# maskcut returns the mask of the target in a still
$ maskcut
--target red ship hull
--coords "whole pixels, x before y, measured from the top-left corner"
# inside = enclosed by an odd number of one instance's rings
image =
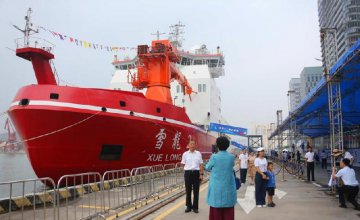
[[[205,159],[210,157],[212,146],[215,142],[215,137],[191,123],[183,108],[147,99],[140,93],[112,90],[81,88],[51,85],[31,85],[20,89],[9,110],[9,114],[17,130],[25,143],[27,154],[34,170],[38,177],[50,177],[56,181],[63,175],[90,172],[98,172],[103,173],[108,170],[131,169],[136,167],[179,162],[189,140],[195,140],[200,151]]]

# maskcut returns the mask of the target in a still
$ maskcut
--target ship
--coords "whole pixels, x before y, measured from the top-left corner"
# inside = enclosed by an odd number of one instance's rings
[[[214,78],[224,75],[224,58],[221,52],[211,54],[203,46],[195,53],[180,50],[170,39],[152,41],[151,45],[138,45],[136,57],[131,60],[114,60],[115,71],[109,89],[95,88],[84,88],[64,85],[60,85],[51,65],[54,55],[51,47],[39,46],[31,46],[29,33],[33,30],[30,21],[30,10],[26,18],[24,43],[15,50],[17,56],[31,62],[37,79],[37,84],[25,86],[19,89],[10,106],[8,113],[18,133],[23,141],[30,163],[38,177],[51,177],[56,183],[62,175],[92,172],[103,173],[110,170],[130,169],[138,167],[181,162],[182,155],[187,149],[188,142],[194,140],[204,159],[208,159],[212,154],[217,134],[208,130],[208,126],[211,121],[221,122],[220,91],[216,86]],[[214,105],[213,95],[216,100]]]

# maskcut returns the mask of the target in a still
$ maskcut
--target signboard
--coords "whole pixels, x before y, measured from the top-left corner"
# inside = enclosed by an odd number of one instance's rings
[[[237,127],[226,125],[214,123],[210,123],[209,130],[221,133],[224,133],[234,135],[243,136],[247,136],[247,129],[245,128]]]
[[[247,147],[237,142],[233,141],[231,141],[231,145],[232,145],[238,148],[243,149],[245,148],[246,150]]]

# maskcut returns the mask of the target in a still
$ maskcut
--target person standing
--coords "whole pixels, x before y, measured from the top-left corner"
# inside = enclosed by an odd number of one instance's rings
[[[307,179],[309,183],[310,181],[310,174],[311,172],[312,181],[315,181],[314,172],[314,156],[315,156],[311,146],[308,146],[307,150],[309,151],[305,154],[304,158],[305,157],[306,158],[307,174]]]
[[[248,164],[248,172],[251,179],[251,181],[250,185],[254,185],[254,180],[256,171],[255,167],[254,162],[256,158],[253,151],[251,151],[249,155]]]
[[[188,145],[189,150],[183,153],[181,162],[184,166],[184,174],[186,193],[186,207],[185,212],[187,213],[192,210],[196,213],[198,213],[198,207],[199,193],[200,183],[203,178],[203,163],[202,156],[200,152],[196,150],[196,146],[195,141],[190,141]],[[191,196],[193,190],[193,201],[191,201]]]
[[[242,152],[239,156],[240,164],[240,173],[241,183],[244,184],[245,184],[246,180],[247,173],[248,167],[248,160],[249,158],[246,152],[246,148],[244,148],[243,147]]]
[[[273,201],[273,197],[275,194],[276,183],[275,179],[275,175],[273,171],[273,164],[272,162],[268,162],[267,171],[264,173],[266,174],[268,178],[266,192],[267,190],[268,196],[268,207],[275,207],[276,205]]]
[[[235,216],[234,211],[234,207],[237,201],[237,197],[235,181],[233,168],[235,163],[235,159],[232,154],[231,154],[226,151],[230,144],[229,140],[225,137],[219,137],[216,141],[217,146],[220,151],[216,154],[212,155],[209,161],[206,165],[205,169],[211,172],[209,186],[207,196],[207,203],[210,207],[209,220],[234,220]]]
[[[354,169],[352,169],[350,164],[350,160],[346,158],[345,158],[340,161],[340,168],[341,168],[336,174],[336,167],[333,167],[333,171],[332,176],[333,179],[340,178],[343,183],[343,185],[342,186],[338,186],[339,200],[340,205],[339,207],[343,208],[347,208],[345,201],[345,196],[343,195],[347,194],[347,198],[349,202],[353,204],[356,210],[360,210],[360,206],[357,202],[356,197],[359,191],[359,183],[356,179],[356,177]]]
[[[257,151],[259,154],[257,158],[256,158],[254,162],[256,170],[255,181],[255,191],[256,203],[257,207],[266,207],[265,204],[266,204],[265,200],[266,194],[266,190],[267,182],[268,178],[265,173],[267,170],[267,164],[268,164],[266,159],[264,156],[264,148],[260,147]]]
[[[320,153],[321,163],[322,170],[323,169],[327,169],[327,152],[326,154],[325,150],[321,150],[323,151]]]

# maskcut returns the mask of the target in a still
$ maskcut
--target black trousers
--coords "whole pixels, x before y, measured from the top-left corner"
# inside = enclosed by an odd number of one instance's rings
[[[327,169],[327,159],[325,158],[322,159],[322,164],[321,165],[322,169]]]
[[[307,162],[307,178],[309,182],[310,180],[310,171],[311,173],[312,181],[315,181],[314,174],[314,162]]]
[[[341,187],[336,188],[338,189],[339,197],[339,202],[341,205],[345,205],[345,193],[347,196],[347,200],[354,205],[355,208],[359,208],[359,205],[356,200],[356,197],[359,191],[359,187],[357,186],[351,186],[345,185]]]
[[[184,177],[185,181],[186,195],[186,206],[191,209],[198,209],[199,194],[200,180],[200,172],[197,170],[192,170],[194,171],[189,170],[185,170]],[[193,190],[193,201],[191,201],[191,196]]]
[[[255,191],[256,205],[264,205],[266,204],[265,200],[266,194],[266,190],[267,180],[262,179],[262,176],[258,173],[256,173],[255,178]]]
[[[240,169],[240,173],[241,183],[244,183],[245,185],[247,173],[247,169]]]

